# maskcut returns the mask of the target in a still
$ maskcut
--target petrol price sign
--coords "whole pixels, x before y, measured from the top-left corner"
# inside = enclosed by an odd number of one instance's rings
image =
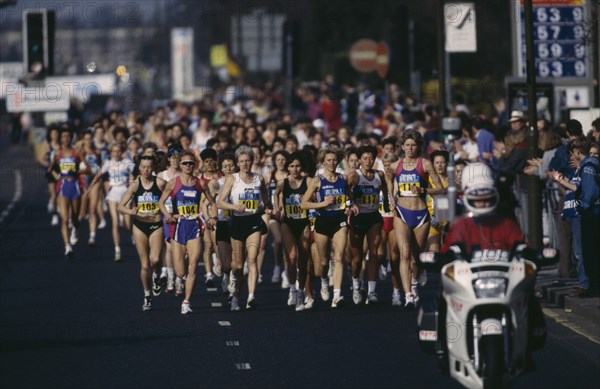
[[[588,52],[585,21],[586,11],[586,0],[533,0],[533,25],[536,75],[540,77],[563,78],[589,78]],[[517,22],[517,30],[516,35],[519,51],[518,56],[518,76],[526,77],[526,51],[523,0],[518,0],[516,12]]]

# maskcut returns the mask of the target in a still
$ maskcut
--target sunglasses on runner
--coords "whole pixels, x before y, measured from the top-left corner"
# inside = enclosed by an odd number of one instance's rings
[[[195,164],[195,162],[193,161],[181,161],[180,164],[186,166],[191,167],[189,166],[194,166]]]

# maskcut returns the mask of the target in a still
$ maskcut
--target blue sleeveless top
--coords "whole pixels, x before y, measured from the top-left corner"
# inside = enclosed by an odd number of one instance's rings
[[[325,208],[319,209],[318,212],[319,216],[329,217],[343,214],[346,208],[346,202],[347,198],[346,193],[346,181],[343,176],[344,175],[338,173],[336,182],[329,182],[323,175],[318,175],[320,181],[320,185],[319,189],[316,193],[316,198],[317,202],[322,202],[328,196],[334,196],[334,202]]]

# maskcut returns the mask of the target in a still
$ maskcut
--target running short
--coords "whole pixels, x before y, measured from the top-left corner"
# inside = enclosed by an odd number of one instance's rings
[[[345,213],[340,213],[339,215],[327,216],[320,216],[316,218],[315,225],[315,232],[322,235],[325,235],[331,238],[342,228],[348,227],[347,216]]]
[[[167,223],[163,221],[163,234],[164,238],[167,243],[173,238],[176,226],[176,224],[174,223]]]
[[[391,217],[382,217],[383,221],[383,230],[387,233],[389,234],[393,229],[393,216]]]
[[[125,185],[119,185],[115,186],[110,186],[106,197],[106,201],[111,201],[120,202],[127,190],[127,186]]]
[[[295,239],[298,241],[303,234],[306,227],[310,225],[308,218],[302,219],[298,219],[284,218],[283,223],[281,223],[289,227]]]
[[[400,205],[396,205],[396,210],[397,216],[407,224],[409,228],[414,229],[421,226],[429,221],[429,212],[426,208],[419,210],[409,210],[399,206]]]
[[[228,221],[217,221],[216,230],[216,241],[218,242],[220,241],[225,242],[230,244],[230,238],[231,240]]]
[[[361,236],[365,236],[372,227],[379,224],[380,229],[383,222],[383,218],[379,212],[371,212],[369,213],[359,213],[358,215],[354,215],[350,217],[350,226],[352,230],[356,235]]]
[[[81,196],[81,191],[78,180],[61,179],[58,183],[58,195],[62,196],[66,198],[71,201],[78,200]]]
[[[133,225],[139,229],[142,232],[149,238],[153,233],[161,228],[163,228],[163,223],[162,221],[154,222],[148,223],[150,222],[144,222],[134,218],[133,221]]]
[[[181,218],[177,220],[177,222],[173,236],[173,240],[178,243],[182,245],[186,245],[188,241],[196,239],[202,237],[202,230],[201,225],[199,220],[196,219],[192,220]]]
[[[229,220],[229,230],[231,239],[241,241],[245,241],[251,235],[256,232],[260,232],[261,235],[268,232],[267,226],[263,220],[261,213],[248,216],[232,216]]]

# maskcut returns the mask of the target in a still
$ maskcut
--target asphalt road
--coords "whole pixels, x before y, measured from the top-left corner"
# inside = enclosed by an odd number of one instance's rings
[[[378,287],[383,302],[376,306],[349,306],[335,311],[318,299],[313,311],[297,312],[286,306],[287,292],[269,282],[273,262],[268,259],[263,272],[266,281],[259,286],[257,297],[260,306],[254,311],[229,312],[225,294],[209,292],[199,282],[191,301],[194,313],[184,317],[179,312],[180,298],[164,294],[154,298],[151,312],[142,312],[142,290],[139,279],[139,265],[133,245],[123,244],[124,263],[115,265],[109,229],[99,231],[96,248],[86,247],[87,227],[83,225],[72,263],[65,260],[58,227],[51,227],[46,210],[47,198],[43,173],[34,164],[31,151],[25,146],[8,147],[3,141],[0,150],[0,213],[9,206],[17,186],[15,169],[21,173],[22,196],[0,223],[0,383],[1,388],[26,387],[116,387],[312,387],[316,388],[411,387],[459,387],[453,380],[437,372],[435,358],[420,351],[416,334],[416,313],[395,309],[390,305],[391,287],[389,279]],[[549,319],[549,339],[545,348],[534,355],[538,370],[520,378],[514,386],[532,388],[597,387],[600,377],[600,346]],[[347,301],[352,298],[346,285],[344,291]],[[128,235],[122,233],[123,242],[129,242]]]

